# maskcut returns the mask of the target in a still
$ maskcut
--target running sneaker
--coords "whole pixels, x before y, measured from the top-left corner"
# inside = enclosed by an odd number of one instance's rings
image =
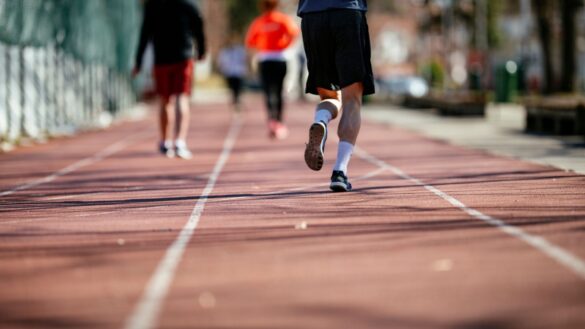
[[[165,142],[160,142],[159,145],[159,153],[169,158],[173,158],[175,155],[175,153],[173,148],[168,146]]]
[[[336,171],[334,170],[332,174],[331,179],[330,189],[335,192],[347,192],[352,190],[352,186],[349,181],[347,176],[342,172],[344,171]]]
[[[310,169],[317,171],[321,169],[323,165],[324,159],[324,155],[325,143],[327,139],[327,126],[324,122],[320,121],[311,125],[309,132],[309,140],[306,146],[304,157],[307,165]]]
[[[268,134],[270,138],[276,138],[276,132],[278,123],[276,120],[270,119],[269,120],[267,125],[268,129]]]
[[[283,123],[279,122],[277,122],[276,125],[275,134],[275,138],[281,140],[287,138],[289,133],[288,129]]]
[[[185,146],[176,146],[175,149],[175,155],[180,158],[183,159],[188,160],[192,158],[192,154],[190,150]]]

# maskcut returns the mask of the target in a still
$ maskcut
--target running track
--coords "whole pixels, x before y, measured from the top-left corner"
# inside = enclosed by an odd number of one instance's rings
[[[407,328],[434,329],[585,328],[585,176],[456,147],[394,127],[364,121],[349,173],[356,191],[337,195],[328,192],[328,180],[336,149],[335,128],[331,128],[324,170],[316,173],[306,168],[302,154],[312,110],[310,105],[290,104],[287,113],[292,135],[284,141],[268,141],[260,100],[248,97],[247,108],[240,116],[233,115],[225,104],[195,104],[189,141],[196,158],[190,161],[163,158],[154,153],[156,136],[154,115],[137,122],[121,123],[105,131],[92,132],[0,155],[0,328]]]

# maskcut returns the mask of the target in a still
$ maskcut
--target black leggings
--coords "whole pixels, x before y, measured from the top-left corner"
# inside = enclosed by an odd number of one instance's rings
[[[242,81],[243,79],[239,77],[226,77],[226,80],[229,88],[232,94],[232,96],[233,104],[238,105],[239,103],[240,96],[242,87]]]
[[[286,61],[272,61],[268,60],[260,63],[260,76],[265,97],[268,114],[268,118],[273,120],[282,121],[283,103],[283,84],[287,69]]]

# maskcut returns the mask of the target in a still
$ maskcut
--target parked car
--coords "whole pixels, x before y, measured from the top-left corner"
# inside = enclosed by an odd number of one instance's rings
[[[417,98],[426,96],[429,92],[429,86],[425,79],[418,76],[403,75],[401,76],[396,76],[380,77],[376,79],[378,94],[380,96],[399,103],[403,101],[405,97],[412,97]]]

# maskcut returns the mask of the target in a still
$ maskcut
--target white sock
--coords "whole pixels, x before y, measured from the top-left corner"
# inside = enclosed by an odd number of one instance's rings
[[[173,147],[173,143],[172,140],[164,140],[163,143],[164,147],[168,148],[172,148]]]
[[[332,170],[341,171],[347,176],[347,171],[349,162],[351,158],[352,152],[353,154],[354,145],[348,142],[340,141],[338,148],[337,160]]]
[[[177,139],[175,142],[175,147],[180,148],[186,148],[187,146],[186,141],[181,139]]]
[[[314,122],[316,123],[321,121],[326,123],[327,124],[331,121],[332,117],[331,112],[327,110],[321,109],[316,111],[315,116]]]

